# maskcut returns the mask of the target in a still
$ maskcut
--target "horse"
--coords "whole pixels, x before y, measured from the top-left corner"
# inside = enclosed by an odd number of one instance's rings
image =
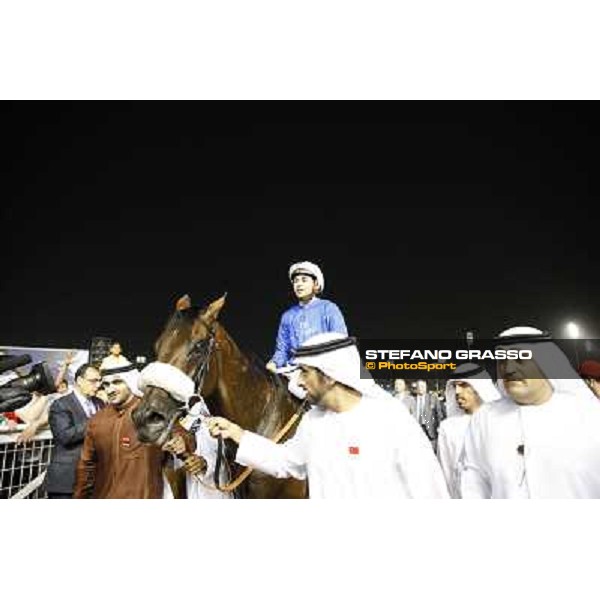
[[[194,379],[200,387],[198,391],[204,399],[211,414],[225,417],[246,429],[272,438],[298,410],[299,404],[288,391],[281,377],[267,371],[264,366],[243,353],[218,319],[225,302],[225,295],[202,308],[192,307],[190,296],[185,295],[176,302],[175,310],[154,345],[156,360],[173,365]],[[182,407],[161,388],[149,388],[132,416],[140,439],[147,443],[161,443],[165,433],[180,413]],[[237,497],[250,498],[307,498],[306,482],[293,479],[276,479],[254,470],[236,492]],[[291,437],[297,424],[295,424],[286,436]]]

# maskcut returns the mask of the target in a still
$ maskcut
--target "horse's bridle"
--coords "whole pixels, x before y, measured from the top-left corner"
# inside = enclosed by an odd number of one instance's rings
[[[216,330],[215,323],[210,326],[203,322],[209,333],[209,337],[190,342],[190,346],[186,355],[186,361],[190,361],[198,357],[198,362],[190,376],[195,385],[195,394],[201,397],[201,392],[204,381],[209,368],[210,358],[216,343],[215,334]]]

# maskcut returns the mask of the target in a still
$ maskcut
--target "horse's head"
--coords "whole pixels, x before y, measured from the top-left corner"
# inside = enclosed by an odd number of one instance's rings
[[[207,394],[207,388],[214,387],[214,382],[206,376],[214,342],[218,315],[225,302],[225,295],[202,309],[192,307],[190,298],[186,295],[178,300],[174,311],[154,345],[157,361],[172,364],[194,380],[198,391]],[[140,404],[133,412],[132,416],[140,441],[162,445],[168,438],[174,424],[180,416],[185,413],[185,406],[159,387],[148,387]]]
[[[185,412],[185,407],[161,388],[151,387],[146,390],[142,402],[132,411],[132,419],[137,431],[139,440],[143,443],[149,443],[161,446],[168,440],[175,423]]]
[[[157,360],[173,365],[190,375],[197,366],[198,358],[196,351],[200,350],[203,344],[207,344],[210,338],[214,335],[218,316],[225,302],[225,295],[211,303],[203,309],[192,307],[190,297],[186,294],[177,301],[175,310],[169,319],[165,327],[157,339],[154,346]]]

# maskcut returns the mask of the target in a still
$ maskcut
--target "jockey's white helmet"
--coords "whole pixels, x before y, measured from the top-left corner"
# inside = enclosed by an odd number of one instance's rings
[[[291,265],[289,269],[289,277],[290,281],[293,281],[294,276],[300,274],[306,274],[314,277],[319,286],[321,292],[323,292],[325,283],[323,274],[318,265],[308,261],[302,261]]]

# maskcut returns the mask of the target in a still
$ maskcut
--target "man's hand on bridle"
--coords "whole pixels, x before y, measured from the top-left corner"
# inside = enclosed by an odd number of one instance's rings
[[[208,428],[212,437],[219,437],[225,440],[227,439],[231,439],[239,444],[244,431],[244,430],[234,423],[222,417],[213,417],[208,420]]]
[[[176,434],[162,446],[162,450],[166,452],[170,452],[177,456],[183,456],[186,452],[186,446],[183,438],[180,434]]]

